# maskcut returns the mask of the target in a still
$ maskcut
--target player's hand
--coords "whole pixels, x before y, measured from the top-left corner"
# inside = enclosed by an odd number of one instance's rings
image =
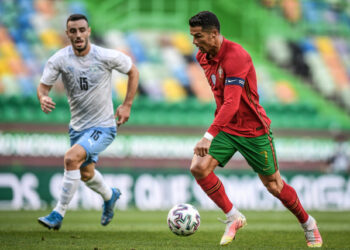
[[[52,98],[48,96],[43,96],[40,100],[41,107],[42,111],[46,113],[46,114],[50,113],[54,108],[55,110],[55,107],[56,103],[52,101]]]
[[[117,125],[118,127],[128,121],[129,117],[130,117],[131,105],[122,104],[120,105],[119,105],[116,111],[115,118],[117,118]]]
[[[208,154],[211,143],[211,141],[203,137],[196,145],[194,149],[194,154],[198,155],[199,156],[203,157]]]

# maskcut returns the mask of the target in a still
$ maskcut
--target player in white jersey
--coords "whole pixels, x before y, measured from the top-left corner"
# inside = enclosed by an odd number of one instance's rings
[[[59,229],[68,206],[79,184],[81,178],[89,188],[101,195],[104,201],[101,225],[107,225],[113,217],[115,204],[121,194],[119,189],[109,187],[105,182],[101,174],[95,168],[99,153],[103,151],[113,140],[116,134],[116,127],[122,125],[129,119],[132,103],[138,86],[139,74],[137,69],[129,57],[119,51],[107,49],[91,44],[89,40],[91,31],[86,16],[79,14],[73,14],[67,19],[66,28],[66,33],[72,45],[60,50],[51,57],[46,64],[37,91],[38,98],[43,112],[50,113],[55,107],[55,103],[48,94],[56,80],[60,75],[64,85],[70,107],[71,117],[69,128],[71,147],[64,156],[64,175],[58,203],[51,213],[47,216],[38,218],[39,223],[50,229]],[[113,110],[111,76],[113,69],[128,75],[128,85],[125,100],[117,109],[115,115]],[[114,117],[118,118],[117,124]]]

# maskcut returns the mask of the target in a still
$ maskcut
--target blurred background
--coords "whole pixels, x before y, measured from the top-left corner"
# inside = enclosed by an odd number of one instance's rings
[[[327,210],[350,210],[350,0],[178,0],[174,1],[160,0],[68,0],[0,0],[0,209],[47,209],[56,203],[63,171],[63,155],[69,147],[68,126],[70,114],[62,83],[58,80],[51,93],[57,107],[49,116],[42,112],[36,96],[36,89],[46,61],[59,49],[70,44],[65,35],[66,18],[73,13],[83,13],[88,17],[92,30],[92,42],[101,46],[122,51],[132,57],[140,72],[140,85],[129,122],[118,130],[118,137],[101,155],[97,165],[109,184],[121,188],[123,195],[118,205],[120,209],[135,207],[143,210],[166,209],[177,203],[188,202],[205,209],[215,209],[214,205],[198,187],[189,171],[194,145],[202,136],[213,120],[215,107],[212,94],[203,72],[195,60],[196,50],[189,35],[188,19],[200,11],[209,10],[216,13],[221,23],[221,33],[227,38],[242,45],[251,55],[256,68],[260,100],[272,122],[280,169],[284,177],[297,191],[306,209]],[[217,169],[216,173],[221,177],[232,200],[240,209],[282,209],[282,205],[267,192],[238,152],[224,169]],[[72,209],[100,209],[102,201],[82,184],[71,205]],[[126,93],[127,77],[114,71],[112,84],[114,107],[121,103]]]

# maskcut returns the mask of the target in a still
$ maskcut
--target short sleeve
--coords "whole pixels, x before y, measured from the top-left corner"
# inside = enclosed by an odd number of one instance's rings
[[[58,62],[57,57],[51,57],[45,65],[43,73],[41,78],[40,81],[41,82],[47,85],[54,85],[60,73],[59,66]]]
[[[115,50],[108,50],[109,53],[108,58],[108,62],[107,62],[110,69],[113,69],[125,74],[127,74],[130,70],[132,66],[132,61],[130,57],[123,53],[119,51]]]

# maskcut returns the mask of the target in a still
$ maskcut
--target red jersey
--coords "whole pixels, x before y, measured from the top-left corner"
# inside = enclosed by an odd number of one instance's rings
[[[206,77],[210,85],[214,95],[217,107],[215,113],[215,119],[207,131],[215,137],[221,131],[234,135],[246,137],[256,137],[268,133],[271,121],[267,116],[265,111],[259,103],[259,96],[257,90],[257,82],[255,69],[250,55],[238,44],[224,38],[221,47],[217,55],[208,61],[207,54],[199,51],[196,56],[197,60],[205,72]]]

